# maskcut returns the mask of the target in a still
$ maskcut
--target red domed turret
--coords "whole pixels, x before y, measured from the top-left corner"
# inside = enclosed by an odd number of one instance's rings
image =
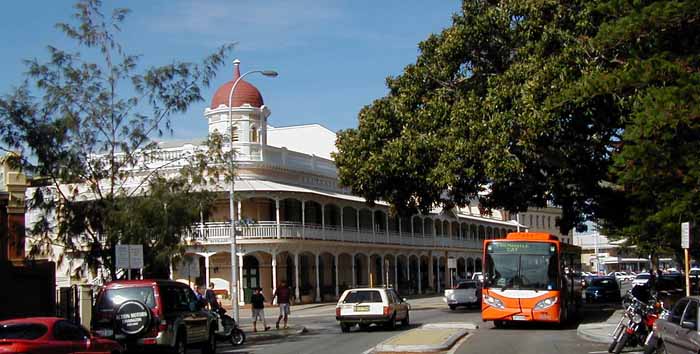
[[[237,85],[232,100],[232,107],[239,107],[244,104],[248,104],[254,107],[260,107],[264,104],[262,96],[257,88],[244,80],[241,80]],[[239,60],[234,60],[234,75],[233,80],[227,82],[217,89],[217,90],[213,97],[210,107],[212,109],[216,109],[221,105],[228,106],[229,94],[234,82],[240,77]]]

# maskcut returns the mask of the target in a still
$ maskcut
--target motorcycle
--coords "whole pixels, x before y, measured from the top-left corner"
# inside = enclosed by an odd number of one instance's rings
[[[647,341],[649,335],[652,331],[653,324],[659,316],[656,306],[650,306],[640,300],[629,291],[626,297],[627,306],[623,315],[612,334],[613,340],[608,349],[608,352],[618,354],[627,346],[632,347],[642,345]],[[651,297],[655,305],[657,302],[655,298]]]
[[[226,314],[226,310],[220,307],[213,312],[218,316],[223,328],[221,330],[217,330],[215,334],[217,341],[229,341],[233,346],[237,346],[242,345],[245,341],[246,337],[244,332],[238,327],[238,325],[234,319]]]
[[[648,335],[644,343],[644,354],[651,354],[656,352],[656,348],[658,341],[658,337],[656,336],[654,328],[652,322],[652,329]],[[668,319],[670,315],[670,311],[664,307],[663,302],[658,302],[657,305],[660,308],[661,312],[657,317],[663,319]]]

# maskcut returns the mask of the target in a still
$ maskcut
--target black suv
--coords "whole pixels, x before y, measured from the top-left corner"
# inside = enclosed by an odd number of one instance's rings
[[[111,282],[101,289],[97,296],[93,312],[91,327],[93,332],[100,336],[116,339],[129,350],[140,349],[150,352],[154,349],[165,349],[173,353],[186,353],[186,347],[199,346],[203,354],[214,354],[216,349],[216,340],[214,332],[217,327],[215,318],[209,312],[202,309],[201,303],[197,301],[195,294],[186,284],[168,280],[130,280]]]

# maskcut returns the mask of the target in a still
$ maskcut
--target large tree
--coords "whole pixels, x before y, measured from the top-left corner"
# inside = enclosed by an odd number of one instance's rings
[[[360,111],[358,128],[339,133],[337,160],[341,182],[371,201],[379,199],[390,201],[399,211],[420,209],[425,211],[437,205],[463,205],[476,198],[486,208],[499,207],[514,211],[553,202],[565,208],[561,228],[566,232],[580,220],[579,211],[591,209],[594,196],[606,192],[597,182],[605,178],[608,161],[600,158],[609,147],[610,135],[594,136],[599,125],[617,125],[613,118],[608,118],[606,101],[594,107],[542,109],[550,95],[581,75],[582,68],[587,66],[585,49],[578,45],[578,38],[592,34],[593,30],[584,1],[463,1],[462,11],[454,16],[452,26],[420,43],[420,54],[415,64],[407,66],[401,76],[387,79],[390,93]]]
[[[129,10],[116,8],[110,15],[103,14],[100,0],[83,0],[76,3],[74,21],[56,26],[77,44],[77,51],[72,52],[49,46],[49,59],[44,62],[37,59],[27,60],[26,79],[22,84],[0,100],[0,149],[20,152],[17,163],[37,179],[43,181],[36,190],[32,205],[38,209],[36,222],[28,235],[40,252],[48,252],[52,245],[60,245],[75,256],[82,256],[92,271],[105,265],[114,271],[113,248],[119,242],[140,243],[166,251],[172,250],[180,242],[179,233],[158,233],[149,229],[150,217],[147,210],[128,210],[135,207],[144,208],[159,203],[178,194],[190,195],[193,191],[176,180],[171,183],[148,180],[157,176],[149,162],[159,159],[157,146],[153,139],[171,132],[171,116],[184,112],[194,103],[203,100],[200,89],[209,84],[232,46],[224,45],[198,64],[181,62],[155,67],[139,68],[139,56],[128,54],[117,38]],[[172,220],[181,212],[191,216],[193,210],[201,210],[199,203],[189,204],[183,201],[171,205],[166,216],[156,213],[151,217]],[[142,185],[156,187],[152,193],[133,184],[145,180]],[[160,164],[162,169],[178,166],[177,160]],[[152,170],[145,176],[140,173],[148,169]]]
[[[680,222],[700,222],[700,81],[700,1],[608,1],[593,8],[592,16],[601,22],[595,37],[585,39],[583,43],[593,49],[595,64],[558,99],[562,102],[576,106],[603,99],[615,101],[624,129],[613,156],[614,165],[611,171],[616,185],[623,193],[625,209],[608,210],[603,214],[605,226],[612,235],[626,238],[644,253],[665,250],[680,250]]]
[[[464,0],[461,12],[454,16],[452,26],[422,42],[417,62],[406,67],[400,76],[386,80],[391,92],[360,111],[358,128],[339,133],[337,161],[342,183],[369,200],[389,200],[398,210],[427,209],[437,205],[461,205],[476,198],[483,206],[503,208],[514,211],[551,202],[563,207],[562,232],[566,232],[588,217],[603,223],[612,236],[626,237],[646,251],[678,246],[679,222],[697,220],[698,156],[698,34],[700,4],[695,1],[501,1]]]

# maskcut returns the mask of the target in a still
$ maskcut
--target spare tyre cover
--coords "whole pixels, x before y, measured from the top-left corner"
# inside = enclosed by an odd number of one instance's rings
[[[129,335],[137,335],[143,333],[149,328],[151,317],[151,311],[144,303],[134,300],[129,300],[122,303],[115,312],[116,328],[123,333]]]

